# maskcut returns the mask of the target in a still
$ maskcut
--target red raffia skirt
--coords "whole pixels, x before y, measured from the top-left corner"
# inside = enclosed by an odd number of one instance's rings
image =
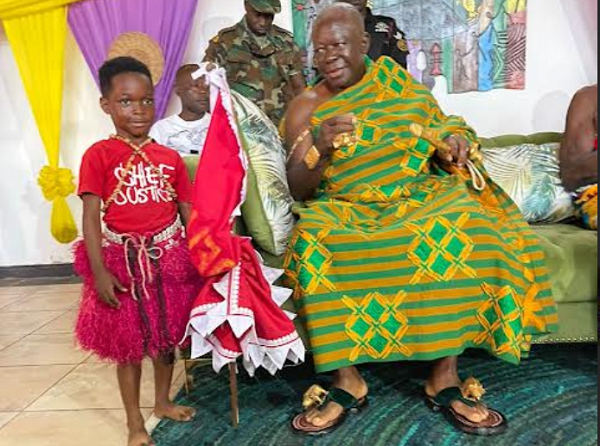
[[[152,237],[121,235],[106,231],[103,243],[103,257],[107,269],[127,288],[127,292],[116,292],[121,305],[119,309],[112,309],[100,299],[95,287],[94,278],[83,240],[75,245],[75,270],[84,280],[81,302],[75,330],[77,342],[85,350],[91,351],[104,360],[120,364],[139,363],[146,357],[155,359],[167,355],[171,356],[184,335],[192,304],[200,289],[201,279],[191,262],[183,229],[179,221]]]

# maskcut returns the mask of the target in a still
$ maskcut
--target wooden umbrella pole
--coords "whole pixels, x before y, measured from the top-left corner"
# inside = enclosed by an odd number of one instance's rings
[[[230,385],[231,411],[232,423],[234,428],[238,428],[239,424],[239,403],[238,399],[237,376],[237,370],[236,363],[229,363]]]

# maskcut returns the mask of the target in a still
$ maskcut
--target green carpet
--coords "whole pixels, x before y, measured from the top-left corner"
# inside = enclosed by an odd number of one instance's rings
[[[370,386],[370,407],[360,415],[351,418],[333,434],[315,440],[293,435],[289,427],[289,418],[300,409],[301,394],[315,382],[309,365],[287,369],[275,378],[263,374],[251,380],[245,373],[240,374],[241,425],[237,431],[230,426],[228,380],[225,370],[217,377],[209,366],[195,369],[196,388],[188,397],[181,391],[176,401],[198,407],[198,417],[190,425],[163,421],[152,434],[159,446],[198,446],[202,445],[245,446],[341,445],[390,446],[477,446],[481,445],[572,446],[597,445],[597,347],[592,345],[564,345],[559,346],[535,346],[530,358],[518,367],[501,362],[478,352],[471,352],[460,359],[461,374],[478,376],[488,391],[486,403],[506,414],[509,420],[509,429],[505,434],[492,438],[474,437],[462,434],[449,425],[443,416],[430,412],[420,397],[423,381],[429,371],[426,363],[397,363],[373,365],[361,368]],[[329,377],[320,377],[319,382],[326,384]]]

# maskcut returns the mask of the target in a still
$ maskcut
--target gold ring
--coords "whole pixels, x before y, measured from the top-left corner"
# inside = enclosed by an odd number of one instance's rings
[[[333,142],[333,146],[336,150],[342,147],[349,146],[353,144],[354,140],[354,136],[349,133],[341,133],[336,136]]]
[[[482,161],[483,158],[478,144],[476,143],[475,143],[469,147],[469,158],[473,161]]]

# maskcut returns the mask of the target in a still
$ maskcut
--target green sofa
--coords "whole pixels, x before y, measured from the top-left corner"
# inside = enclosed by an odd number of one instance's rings
[[[536,225],[531,226],[539,237],[541,245],[546,256],[554,297],[557,302],[559,317],[559,332],[536,339],[535,343],[596,342],[598,337],[598,311],[597,307],[598,293],[597,232],[584,229],[575,222],[558,224]],[[481,140],[482,147],[505,147],[528,143],[537,145],[561,141],[561,133],[539,133],[534,135],[525,136],[519,135],[508,135]]]
[[[597,256],[597,232],[583,229],[574,223],[532,226],[539,237],[546,256],[555,299],[558,305],[560,332],[536,339],[535,343],[592,342],[597,341],[597,302],[598,290],[597,277],[598,273]],[[528,136],[510,135],[481,140],[482,147],[505,147],[525,143],[541,144],[560,141],[561,135],[556,133],[545,133]],[[282,264],[282,257],[277,257],[258,249],[268,266],[281,268]],[[197,165],[197,159],[187,157],[186,164],[193,179]],[[236,230],[239,234],[246,233],[244,222],[240,221]],[[306,340],[306,332],[298,321],[298,328],[302,337]],[[293,312],[293,303],[290,299],[283,307]],[[250,212],[243,213],[242,217],[245,221],[254,217]]]

